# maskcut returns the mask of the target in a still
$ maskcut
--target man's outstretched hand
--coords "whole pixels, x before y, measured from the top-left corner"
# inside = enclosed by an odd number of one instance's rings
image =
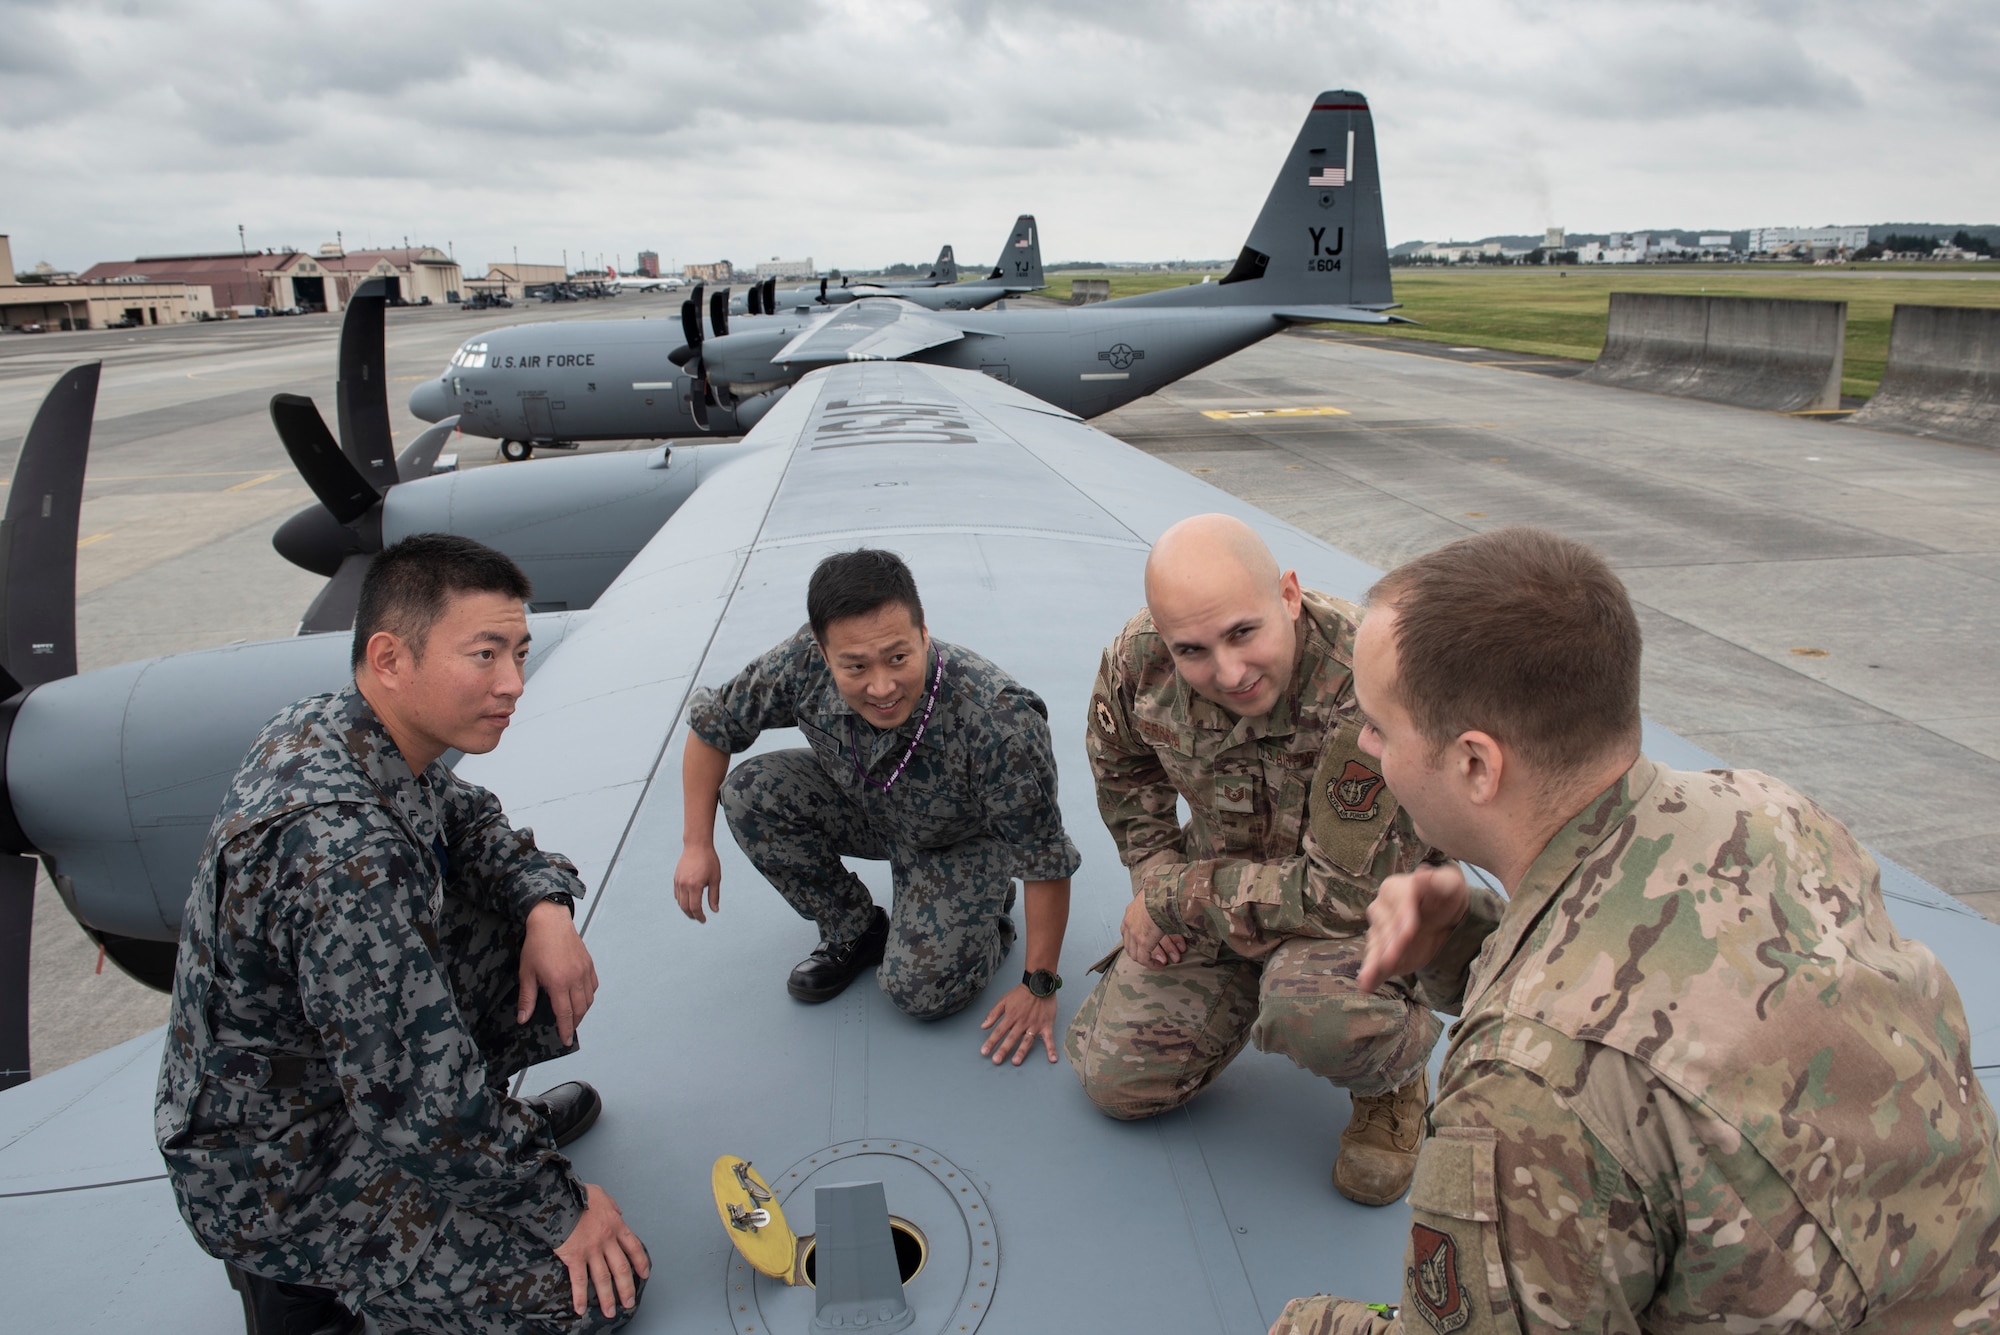
[[[598,981],[590,955],[575,929],[569,910],[555,902],[543,901],[529,913],[520,962],[517,1023],[524,1025],[535,1010],[538,993],[546,993],[556,1018],[559,1036],[566,1046],[573,1041],[576,1028],[592,1004]]]
[[[637,1302],[634,1274],[643,1279],[650,1275],[650,1262],[644,1245],[624,1221],[617,1203],[602,1187],[588,1183],[585,1212],[566,1240],[555,1251],[566,1266],[571,1282],[574,1311],[580,1316],[586,1313],[590,1288],[594,1286],[605,1318],[615,1317],[619,1306],[629,1311]]]
[[[698,922],[706,922],[706,916],[703,911],[703,898],[706,891],[708,911],[718,912],[721,872],[719,857],[713,845],[701,846],[687,843],[676,866],[673,881],[675,897],[684,914]]]
[[[1358,985],[1363,993],[1371,992],[1386,979],[1415,972],[1433,960],[1469,910],[1469,887],[1459,867],[1453,864],[1442,866],[1424,865],[1409,873],[1386,877],[1368,909],[1368,942]]]
[[[1059,1060],[1052,1033],[1057,1011],[1056,995],[1037,999],[1023,983],[1010,989],[988,1013],[981,1025],[982,1030],[992,1031],[980,1049],[981,1055],[990,1055],[994,1065],[1002,1064],[1011,1052],[1013,1065],[1020,1066],[1032,1051],[1035,1039],[1040,1037],[1051,1063]]]

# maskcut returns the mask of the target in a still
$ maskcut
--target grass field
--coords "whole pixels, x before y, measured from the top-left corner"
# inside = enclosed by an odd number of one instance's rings
[[[1847,301],[1849,307],[1842,393],[1865,399],[1877,390],[1886,358],[1893,309],[1896,304],[2000,306],[2000,276],[1993,265],[1967,266],[1965,278],[1925,276],[1950,272],[1938,266],[1868,266],[1849,269],[1702,266],[1690,267],[1395,269],[1392,278],[1401,313],[1420,323],[1393,329],[1399,336],[1593,361],[1603,345],[1612,290]],[[1046,296],[1067,299],[1072,277],[1109,277],[1113,299],[1199,280],[1199,275],[1181,273],[1065,272],[1052,275]]]

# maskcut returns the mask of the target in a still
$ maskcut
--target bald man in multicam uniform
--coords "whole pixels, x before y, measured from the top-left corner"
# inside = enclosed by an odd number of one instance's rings
[[[1349,1090],[1354,1108],[1333,1170],[1335,1188],[1357,1202],[1381,1206],[1401,1197],[1410,1183],[1428,1090],[1425,1066],[1441,1029],[1412,978],[1392,980],[1373,992],[1358,988],[1368,905],[1383,877],[1415,868],[1429,853],[1364,753],[1350,670],[1358,612],[1349,603],[1301,588],[1249,526],[1228,515],[1203,515],[1177,523],[1159,538],[1146,564],[1146,604],[1106,651],[1093,693],[1086,741],[1101,813],[1131,874],[1133,894],[1117,949],[1069,1029],[1066,1049],[1089,1097],[1111,1117],[1143,1118],[1180,1106],[1212,1081],[1249,1040]],[[1192,815],[1183,831],[1176,806],[1183,799]]]
[[[1890,923],[1873,859],[1839,823],[1783,782],[1753,771],[1674,772],[1640,753],[1640,631],[1622,584],[1592,551],[1550,533],[1517,527],[1462,540],[1400,568],[1376,586],[1356,645],[1355,686],[1368,723],[1363,743],[1428,840],[1501,879],[1509,902],[1452,1001],[1458,1011],[1416,1176],[1400,1306],[1318,1296],[1289,1304],[1272,1335],[1448,1335],[1541,1331],[1940,1334],[2000,1329],[2000,1130],[1973,1066],[1964,1006],[1934,954]],[[1362,985],[1411,967],[1483,916],[1455,865],[1390,879],[1371,909],[1370,958]]]

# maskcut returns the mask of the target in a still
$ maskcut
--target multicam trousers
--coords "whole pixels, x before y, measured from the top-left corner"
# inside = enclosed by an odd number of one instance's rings
[[[568,1269],[544,1243],[500,1214],[447,1206],[432,1241],[408,1278],[392,1291],[363,1297],[344,1295],[351,1306],[366,1314],[384,1335],[406,1332],[449,1332],[467,1335],[578,1335],[616,1329],[632,1317],[627,1311],[607,1321],[594,1303],[585,1317],[574,1314]],[[437,951],[447,968],[461,1015],[487,1062],[487,1082],[501,1089],[523,1068],[575,1050],[562,1045],[546,994],[526,1025],[516,1024],[522,926],[449,893],[444,900]]]
[[[941,848],[912,848],[875,826],[826,773],[810,749],[769,752],[743,760],[726,776],[720,802],[730,829],[743,852],[800,916],[817,922],[824,940],[842,945],[855,939],[869,926],[875,907],[867,886],[840,862],[842,856],[891,862],[893,883],[889,936],[878,978],[883,993],[902,1011],[918,1019],[942,1018],[963,1009],[985,986],[1012,945],[1012,923],[1005,920],[1014,894],[1009,849],[992,838],[975,837]]]
[[[1292,937],[1261,960],[1245,959],[1214,940],[1189,936],[1187,950],[1177,965],[1155,966],[1118,952],[1068,1028],[1065,1050],[1089,1098],[1108,1115],[1126,1120],[1153,1116],[1184,1104],[1215,1078],[1249,1040],[1261,1051],[1277,1052],[1356,1095],[1371,1097],[1403,1086],[1425,1066],[1443,1026],[1402,981],[1385,982],[1375,993],[1360,993],[1356,983],[1365,952],[1364,935],[1331,938]]]

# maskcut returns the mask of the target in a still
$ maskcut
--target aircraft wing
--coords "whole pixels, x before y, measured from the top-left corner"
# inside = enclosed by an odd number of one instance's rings
[[[578,908],[602,983],[578,1053],[527,1074],[528,1088],[587,1078],[605,1095],[603,1120],[571,1150],[584,1179],[607,1186],[652,1252],[655,1274],[632,1332],[801,1332],[811,1325],[812,1293],[754,1275],[739,1262],[709,1196],[710,1166],[723,1153],[754,1159],[800,1233],[813,1228],[814,1185],[879,1179],[892,1212],[923,1230],[927,1259],[905,1290],[921,1331],[1251,1332],[1265,1330],[1289,1297],[1320,1291],[1393,1302],[1401,1289],[1408,1206],[1366,1209],[1337,1196],[1328,1180],[1348,1098],[1283,1058],[1247,1050],[1187,1108],[1147,1122],[1113,1122],[1087,1102],[1066,1062],[997,1069],[978,1055],[982,1015],[1022,968],[1019,946],[980,1003],[938,1023],[908,1020],[864,977],[832,1003],[805,1007],[785,995],[784,976],[817,940],[724,836],[721,911],[701,926],[681,916],[670,888],[682,834],[680,768],[687,700],[799,628],[808,573],[826,553],[874,544],[902,552],[917,575],[934,635],[982,653],[1041,695],[1050,710],[1067,829],[1083,853],[1061,960],[1060,1025],[1094,984],[1087,967],[1114,943],[1130,884],[1098,816],[1083,744],[1088,695],[1102,649],[1139,605],[1147,546],[1172,521],[1209,509],[1241,515],[1310,586],[1354,599],[1378,572],[1290,526],[987,376],[918,363],[833,366],[805,377],[751,432],[748,452],[717,470],[544,659],[499,750],[461,762],[460,772],[498,792],[512,818],[579,863],[590,892]],[[150,1149],[150,1089],[161,1037],[156,1033],[0,1096],[0,1243],[11,1260],[9,1306],[22,1329],[224,1330],[231,1302],[219,1265],[202,1259],[180,1225]],[[1981,1076],[1994,1070],[2000,990],[1988,967],[2000,930],[1895,868],[1890,907],[1946,958],[1966,1001]],[[1681,766],[1713,759],[1649,726],[1648,752]],[[891,888],[881,863],[855,864],[883,904]],[[760,739],[760,751],[804,744],[787,729]]]
[[[1301,305],[1281,308],[1273,312],[1276,318],[1287,323],[1341,322],[1371,324],[1417,323],[1407,317],[1393,315],[1383,311],[1363,307],[1339,305]]]
[[[885,298],[854,302],[794,338],[771,359],[775,363],[794,362],[891,361],[965,337],[965,330],[898,299]]]

